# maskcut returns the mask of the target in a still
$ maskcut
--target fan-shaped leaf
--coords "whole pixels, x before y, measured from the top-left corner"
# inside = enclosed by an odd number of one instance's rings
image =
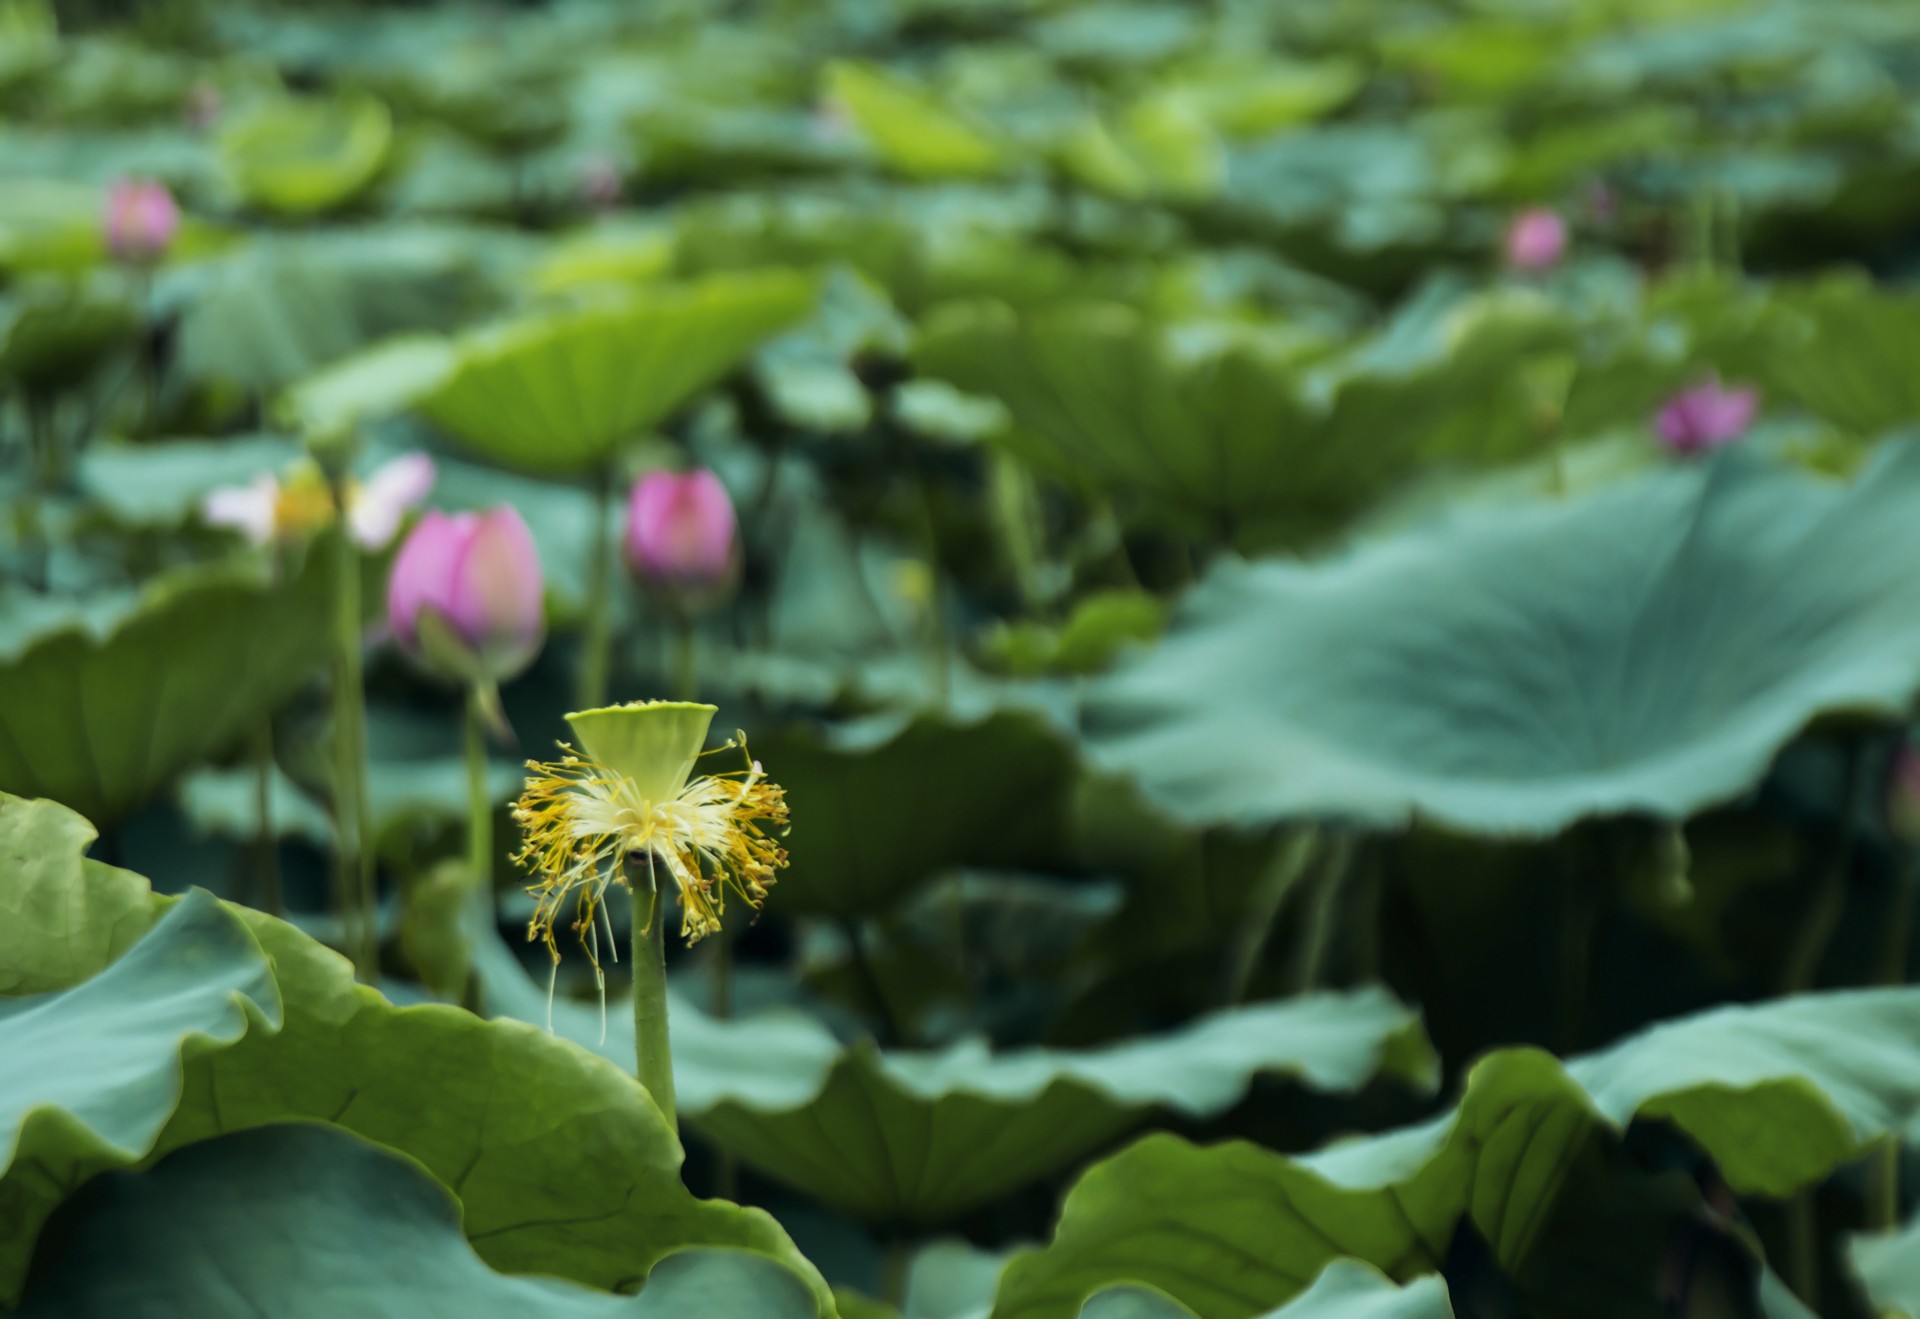
[[[1239,1142],[1201,1148],[1167,1135],[1151,1135],[1090,1170],[1068,1195],[1053,1243],[1011,1262],[993,1311],[996,1319],[1070,1316],[1099,1287],[1130,1280],[1152,1285],[1207,1318],[1251,1315],[1293,1296],[1330,1260],[1351,1256],[1398,1278],[1440,1268],[1457,1220],[1467,1214],[1509,1270],[1525,1261],[1581,1148],[1638,1117],[1666,1118],[1705,1150],[1736,1193],[1784,1197],[1853,1158],[1886,1133],[1907,1130],[1920,1112],[1920,989],[1811,994],[1754,1007],[1724,1008],[1658,1026],[1602,1052],[1563,1064],[1533,1049],[1503,1049],[1474,1067],[1459,1107],[1435,1121],[1293,1159]]]
[[[0,790],[57,799],[99,823],[113,819],[160,791],[180,770],[232,743],[264,713],[293,692],[326,654],[333,556],[318,544],[292,581],[274,585],[259,565],[190,570],[162,580],[104,630],[77,622],[44,634],[11,656],[0,648]]]
[[[485,1319],[535,1315],[548,1319],[703,1319],[727,1314],[769,1319],[814,1319],[816,1304],[798,1277],[764,1257],[740,1251],[696,1251],[674,1256],[655,1267],[639,1297],[617,1297],[552,1279],[504,1276],[487,1268],[462,1234],[458,1202],[412,1163],[333,1128],[283,1126],[226,1136],[176,1152],[143,1174],[112,1173],[91,1184],[64,1212],[59,1244],[43,1253],[20,1319],[97,1319],[152,1312],[156,1304],[207,1319],[238,1319],[265,1314],[292,1319],[329,1319],[349,1312],[362,1319]]]
[[[992,1054],[976,1040],[934,1054],[841,1046],[821,1024],[796,1013],[721,1022],[680,1000],[673,1004],[672,1039],[680,1110],[702,1133],[756,1168],[836,1207],[878,1222],[941,1222],[1070,1164],[1162,1108],[1190,1117],[1211,1116],[1239,1102],[1256,1074],[1289,1074],[1324,1092],[1352,1092],[1381,1074],[1418,1086],[1432,1084],[1435,1061],[1414,1014],[1378,989],[1309,996],[1219,1012],[1177,1032],[1102,1049],[1078,1051],[1031,1049]],[[498,941],[487,941],[477,953],[491,1008],[514,1017],[546,1013],[546,1001]],[[599,1014],[578,1004],[555,1003],[555,1028],[617,1060],[632,1059],[629,1040],[600,1040]]]
[[[1004,306],[968,303],[931,320],[915,352],[918,366],[967,390],[1000,398],[1017,427],[991,438],[1071,483],[1128,499],[1141,516],[1255,545],[1297,540],[1334,530],[1386,490],[1437,458],[1470,462],[1515,457],[1532,445],[1524,433],[1485,425],[1466,438],[1454,424],[1460,411],[1482,412],[1505,391],[1538,336],[1504,315],[1462,320],[1451,350],[1428,360],[1348,370],[1318,386],[1302,358],[1319,345],[1178,331],[1118,304],[1067,304],[1020,317]]]
[[[1920,494],[1920,445],[1897,444],[1847,487],[1734,452],[1710,467],[1662,472],[1563,503],[1487,510],[1476,520],[1415,533],[1323,563],[1225,564],[1185,601],[1162,644],[1095,685],[1084,712],[1094,758],[1134,775],[1162,807],[1187,819],[1250,822],[1326,815],[1393,824],[1416,814],[1485,833],[1546,834],[1584,816],[1639,811],[1676,819],[1744,790],[1810,718],[1835,710],[1903,714],[1920,680],[1920,524],[1910,513]]]
[[[0,1011],[0,1034],[37,1021],[61,1026],[7,1041],[7,1095],[18,1095],[31,1140],[0,1176],[0,1298],[14,1298],[40,1226],[72,1187],[97,1171],[126,1166],[220,1134],[290,1121],[332,1124],[408,1156],[459,1196],[466,1233],[489,1266],[506,1271],[544,1273],[611,1290],[636,1285],[666,1254],[705,1244],[753,1250],[791,1268],[814,1294],[818,1314],[832,1314],[826,1286],[764,1213],[691,1197],[679,1180],[680,1144],[638,1083],[602,1060],[520,1022],[489,1022],[440,1004],[401,1009],[355,981],[347,962],[280,921],[196,895],[182,901],[148,897],[152,933],[94,979]],[[21,979],[35,988],[112,950],[128,933],[127,899],[144,885],[123,871],[69,864],[89,832],[48,804],[0,797],[0,860],[23,854],[39,862],[0,874]],[[86,910],[116,913],[110,937],[75,938],[64,921]],[[224,990],[215,1002],[204,988],[226,966],[257,1006],[236,1008]],[[134,1073],[88,1071],[70,1062],[97,1054],[103,1061],[168,1058]],[[118,1039],[121,1031],[139,1031],[139,1049]]]
[[[386,160],[392,137],[391,115],[384,103],[371,95],[358,94],[329,99],[280,99],[257,105],[222,132],[220,144],[224,166],[235,188],[249,204],[291,215],[306,215],[333,210],[353,200],[373,182]]]
[[[628,301],[515,321],[483,330],[461,340],[453,375],[420,402],[427,417],[487,457],[519,467],[543,471],[579,470],[605,461],[618,446],[663,420],[689,398],[740,364],[761,342],[804,316],[816,295],[813,280],[793,271],[765,271],[751,275],[717,276],[694,284],[656,289]]]

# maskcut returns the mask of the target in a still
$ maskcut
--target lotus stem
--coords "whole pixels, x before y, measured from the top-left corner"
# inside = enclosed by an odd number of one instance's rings
[[[337,834],[336,899],[343,914],[343,928],[357,972],[369,983],[377,974],[377,932],[375,914],[375,874],[369,818],[371,814],[366,765],[365,702],[362,673],[360,562],[351,538],[336,533],[332,550],[336,556],[334,724],[336,767],[335,813]]]
[[[473,905],[476,921],[490,928],[497,923],[493,877],[493,807],[488,784],[487,728],[489,723],[487,695],[477,684],[467,695],[464,722],[468,798],[468,856],[473,886]]]
[[[285,911],[277,841],[273,825],[272,788],[275,763],[271,717],[263,716],[255,728],[252,747],[254,773],[256,844],[253,897],[261,910],[278,917]]]
[[[1799,935],[1786,954],[1780,992],[1790,994],[1812,989],[1845,905],[1860,815],[1859,796],[1865,776],[1862,772],[1863,746],[1857,743],[1845,748],[1840,809],[1830,860],[1800,925]]]
[[[613,634],[612,597],[614,574],[613,513],[615,480],[612,464],[605,464],[598,470],[595,487],[595,515],[591,553],[585,644],[576,703],[580,709],[597,709],[605,704],[609,680]]]
[[[631,855],[625,862],[630,868],[632,923],[631,955],[633,983],[633,1012],[636,1054],[636,1074],[671,1127],[677,1132],[677,1110],[671,1057],[664,945],[668,906],[654,880],[650,864],[645,875],[636,873],[639,865]]]
[[[1230,952],[1223,1000],[1229,1006],[1246,1001],[1263,953],[1287,899],[1306,872],[1318,848],[1319,830],[1307,827],[1292,834],[1281,845],[1259,881],[1247,917]]]

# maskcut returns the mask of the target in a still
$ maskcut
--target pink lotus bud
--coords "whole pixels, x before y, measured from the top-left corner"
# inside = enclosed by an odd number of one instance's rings
[[[725,593],[733,585],[738,569],[736,516],[727,492],[711,471],[700,469],[682,474],[662,471],[647,474],[635,483],[629,501],[628,524],[624,545],[628,565],[640,584],[673,594],[683,606],[699,605]]]
[[[1565,221],[1557,212],[1546,208],[1529,208],[1514,217],[1505,235],[1504,248],[1506,262],[1512,269],[1528,272],[1541,272],[1552,268],[1562,260],[1568,244],[1569,234]]]
[[[623,173],[618,163],[610,156],[601,154],[590,157],[582,164],[579,174],[579,188],[582,199],[593,209],[607,209],[617,206],[621,199],[624,188]]]
[[[1888,830],[1895,838],[1910,845],[1920,845],[1920,756],[1910,744],[1904,742],[1895,753],[1889,769],[1889,779],[1887,787],[1886,814]]]
[[[165,186],[157,182],[122,179],[112,184],[108,191],[104,219],[105,238],[110,252],[119,260],[142,265],[157,261],[171,244],[179,224],[178,208]]]
[[[395,558],[389,582],[388,619],[401,648],[445,676],[465,681],[501,681],[519,674],[537,654],[544,636],[543,579],[537,551],[524,521],[513,508],[503,505],[482,513],[429,511],[414,527]]]
[[[1753,387],[1723,387],[1717,377],[1711,377],[1673,397],[1659,412],[1654,425],[1663,444],[1678,455],[1693,456],[1738,440],[1744,435],[1756,416],[1759,405],[1759,392]]]

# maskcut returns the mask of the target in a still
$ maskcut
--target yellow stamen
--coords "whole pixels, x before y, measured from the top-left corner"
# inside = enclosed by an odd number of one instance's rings
[[[760,765],[749,758],[747,769],[693,778],[671,798],[653,802],[643,797],[634,782],[586,759],[565,745],[556,762],[529,762],[530,779],[514,810],[526,838],[515,859],[539,876],[528,890],[539,899],[527,935],[545,943],[556,964],[560,955],[553,928],[567,894],[575,894],[573,928],[598,973],[597,924],[610,883],[634,887],[627,860],[647,859],[648,884],[656,890],[634,900],[650,900],[657,917],[657,875],[664,870],[678,891],[682,913],[681,934],[691,944],[720,930],[729,890],[757,911],[788,857],[776,839],[788,829],[788,812],[783,789],[767,780]],[[744,737],[722,748],[746,751]]]

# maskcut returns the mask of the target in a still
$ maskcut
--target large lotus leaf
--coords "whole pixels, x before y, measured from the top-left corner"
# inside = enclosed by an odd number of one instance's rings
[[[248,204],[288,215],[309,215],[333,210],[355,199],[375,180],[386,161],[392,138],[391,114],[383,102],[363,93],[328,99],[278,99],[257,104],[223,130],[220,140],[223,164],[235,189]]]
[[[177,368],[189,379],[224,383],[267,395],[379,339],[412,331],[448,329],[490,309],[499,298],[495,275],[515,261],[514,249],[462,233],[423,226],[316,233],[257,240],[235,254],[170,274],[161,284],[161,297],[181,307]]]
[[[827,67],[827,89],[889,169],[914,178],[979,178],[1000,173],[1009,155],[1003,145],[956,110],[941,104],[935,96],[871,65],[842,60]]]
[[[1909,1318],[1920,1314],[1920,1219],[1913,1219],[1896,1231],[1855,1237],[1847,1246],[1850,1262],[1882,1319]]]
[[[723,1022],[676,998],[671,1012],[676,1088],[681,1112],[698,1130],[746,1163],[831,1205],[879,1223],[944,1221],[1071,1164],[1160,1109],[1196,1119],[1218,1114],[1242,1099],[1256,1074],[1291,1075],[1323,1093],[1349,1093],[1384,1075],[1418,1087],[1433,1084],[1435,1060],[1415,1014],[1378,989],[1322,994],[1222,1011],[1165,1035],[1084,1051],[1026,1049],[994,1054],[975,1040],[939,1052],[881,1051],[866,1043],[843,1047],[820,1023],[794,1012]],[[543,1020],[549,1004],[498,940],[483,940],[476,954],[491,1010],[524,1019]],[[555,1029],[617,1061],[632,1062],[632,1044],[622,1031],[604,1035],[596,1008],[557,1001],[551,1005]]]
[[[1366,1265],[1349,1260],[1337,1260],[1328,1265],[1308,1289],[1288,1303],[1263,1315],[1261,1319],[1454,1319],[1445,1283],[1435,1275],[1421,1278],[1399,1287]],[[1092,1298],[1081,1310],[1078,1319],[1195,1319],[1192,1310],[1157,1293],[1136,1287],[1106,1289]]]
[[[165,1104],[149,1137],[114,1146],[82,1120],[50,1118],[37,1146],[0,1175],[0,1302],[16,1296],[38,1229],[73,1185],[91,1173],[133,1165],[216,1135],[285,1122],[331,1123],[407,1156],[459,1196],[466,1235],[493,1269],[550,1274],[614,1291],[637,1285],[661,1258],[691,1246],[751,1249],[794,1270],[813,1293],[820,1315],[831,1314],[827,1287],[765,1213],[692,1197],[678,1179],[682,1148],[645,1092],[628,1074],[523,1022],[488,1022],[443,1004],[398,1009],[355,979],[346,961],[275,918],[197,896],[183,901],[149,897],[153,915],[184,905],[172,921],[225,920],[272,970],[259,996],[277,993],[282,1008],[278,1030],[265,1010],[246,1013],[251,1028],[187,1047],[164,1088]],[[100,951],[100,938],[77,939],[64,922],[87,908],[115,911],[144,883],[123,871],[50,863],[41,862],[0,876],[22,977],[34,985]],[[52,807],[0,797],[0,858],[85,845],[88,831],[45,814]],[[38,1003],[96,1003],[148,943],[144,939],[101,976]],[[47,1064],[21,1070],[54,1078],[87,1046],[83,1030],[61,1031]],[[205,940],[195,939],[190,952],[204,964]],[[114,923],[115,940],[126,935],[125,915]]]
[[[1789,337],[1769,363],[1769,380],[1822,416],[1869,438],[1920,421],[1920,384],[1908,368],[1911,345],[1920,334],[1920,294],[1877,289],[1862,278],[1835,278],[1798,290],[1784,290],[1779,298]]]
[[[478,1257],[461,1231],[460,1206],[451,1194],[410,1162],[332,1127],[277,1126],[226,1136],[177,1151],[143,1174],[109,1173],[91,1184],[62,1212],[62,1231],[37,1262],[36,1279],[18,1313],[24,1319],[111,1319],[134,1314],[191,1314],[200,1319],[239,1319],[266,1314],[288,1319],[500,1319],[700,1319],[726,1314],[771,1319],[814,1319],[815,1301],[795,1274],[762,1256],[736,1251],[696,1251],[674,1256],[656,1267],[639,1297],[618,1297],[556,1280],[497,1274]]]
[[[784,910],[857,919],[887,911],[940,870],[960,865],[1041,865],[1062,855],[1075,760],[1069,741],[1038,714],[1004,710],[972,721],[929,712],[905,721],[883,718],[817,732],[802,730],[753,739],[752,749],[787,791],[795,826],[790,869],[782,873],[774,901]]]
[[[195,514],[208,494],[221,487],[242,486],[262,474],[276,474],[293,465],[303,452],[298,444],[280,436],[254,435],[212,440],[180,439],[157,443],[92,444],[80,457],[79,480],[89,498],[119,524],[136,527],[179,527]]]
[[[304,435],[321,438],[350,435],[359,424],[400,412],[443,383],[455,368],[455,350],[447,339],[431,335],[408,335],[385,341],[329,365],[298,381],[281,399],[278,410],[289,426]]]
[[[151,797],[181,770],[231,744],[298,687],[327,654],[334,556],[317,544],[296,576],[283,584],[270,581],[262,564],[189,570],[161,580],[104,632],[80,622],[41,635],[11,655],[0,646],[0,791],[55,798],[99,823],[116,818]]]
[[[19,177],[22,172],[15,164],[8,169],[8,205],[0,216],[0,270],[10,274],[41,272],[77,273],[97,263],[106,254],[100,219],[104,196],[99,188],[62,180]]]
[[[686,400],[739,365],[761,342],[800,319],[812,306],[816,291],[813,279],[793,271],[772,270],[742,275],[715,276],[686,286],[654,288],[630,300],[573,311],[545,313],[477,331],[460,342],[453,375],[421,401],[420,408],[434,422],[485,456],[522,468],[551,472],[582,469],[606,462],[617,448],[663,420]]]
[[[1920,580],[1909,570],[1920,551],[1920,444],[1890,445],[1851,485],[1839,485],[1738,452],[1705,466],[1656,473],[1564,502],[1496,509],[1315,564],[1226,562],[1185,600],[1161,645],[1093,685],[1084,714],[1093,757],[1137,777],[1152,799],[1185,819],[1248,822],[1332,815],[1391,825],[1418,814],[1484,834],[1547,834],[1587,815],[1640,812],[1676,819],[1741,792],[1762,776],[1775,752],[1815,716],[1836,710],[1903,716],[1920,680]]]
[[[1208,1319],[1249,1316],[1293,1296],[1331,1259],[1351,1256],[1400,1279],[1440,1268],[1457,1221],[1467,1214],[1510,1272],[1525,1262],[1580,1151],[1638,1117],[1666,1118],[1705,1150],[1737,1194],[1785,1197],[1813,1182],[1890,1132],[1907,1133],[1920,1115],[1920,988],[1803,995],[1755,1007],[1728,1007],[1667,1023],[1565,1065],[1534,1049],[1499,1050],[1473,1068],[1460,1106],[1435,1121],[1293,1159],[1240,1142],[1201,1148],[1169,1135],[1150,1135],[1090,1170],[1068,1195],[1053,1243],[1011,1262],[995,1305],[994,1319],[1069,1316],[1101,1286],[1132,1281],[1156,1287]]]
[[[29,394],[50,394],[83,386],[110,357],[132,345],[139,327],[139,315],[124,286],[104,276],[76,281],[51,277],[28,281],[0,301],[0,381]]]
[[[1045,308],[1021,318],[1005,306],[969,303],[948,309],[929,323],[914,354],[921,370],[1005,403],[1017,427],[992,439],[1071,483],[1127,499],[1141,516],[1257,546],[1325,535],[1434,459],[1475,462],[1518,456],[1530,447],[1509,429],[1484,425],[1475,432],[1478,451],[1462,451],[1452,421],[1499,398],[1534,345],[1504,314],[1466,321],[1448,350],[1424,360],[1347,371],[1321,385],[1311,380],[1305,358],[1317,345],[1277,346],[1243,336],[1206,336],[1153,322],[1121,304],[1084,303]]]

